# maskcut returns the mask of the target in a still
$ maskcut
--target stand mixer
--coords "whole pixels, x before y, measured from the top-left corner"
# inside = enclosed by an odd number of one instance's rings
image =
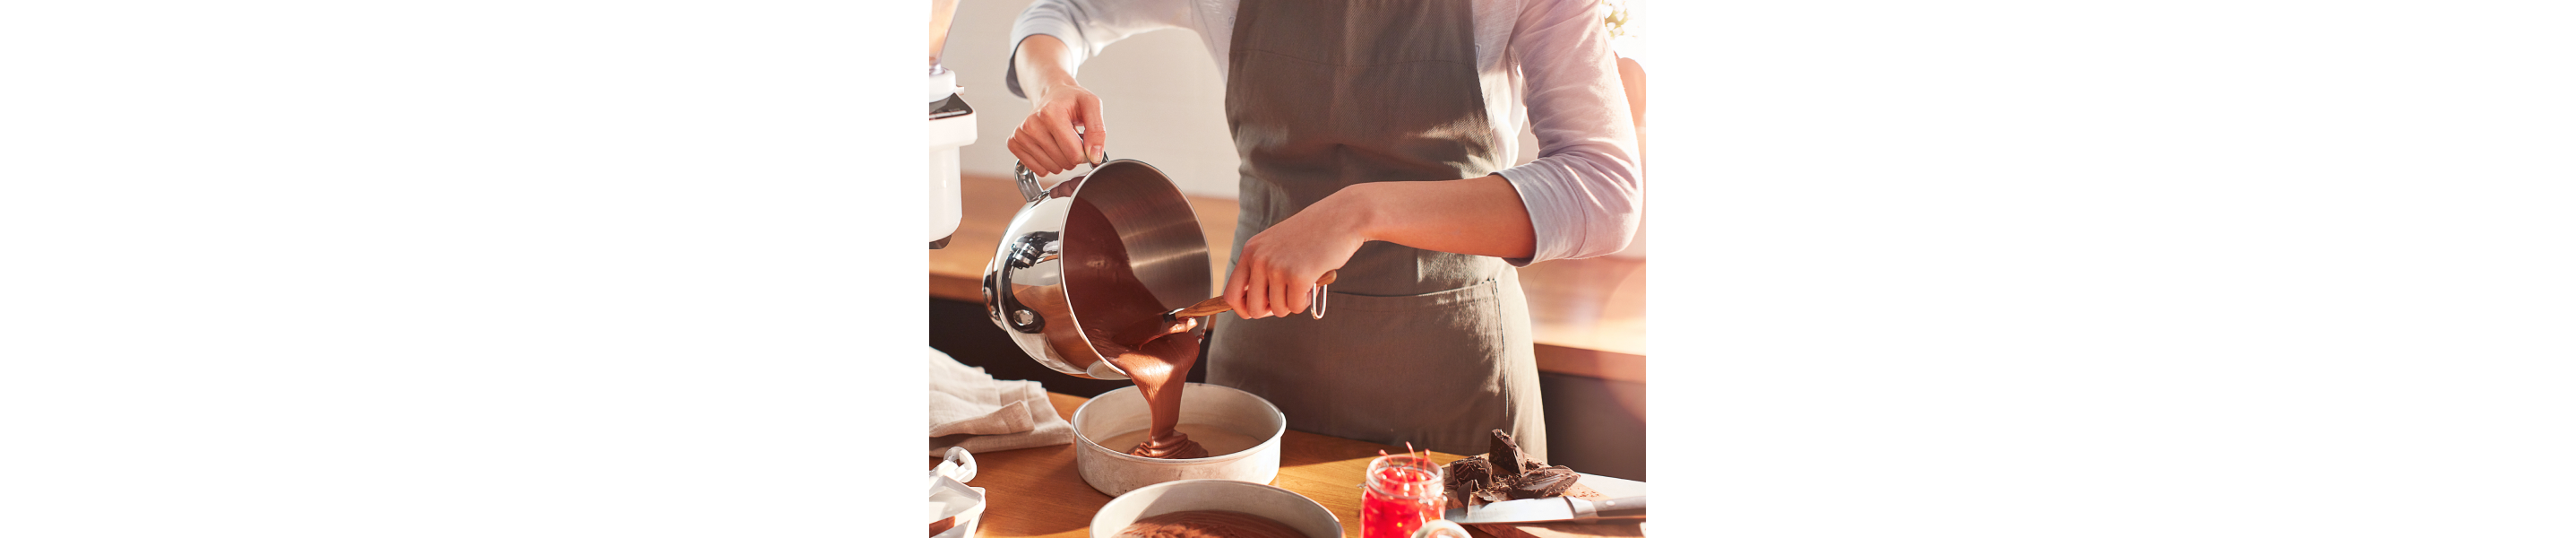
[[[960,166],[959,148],[977,141],[974,112],[959,93],[955,73],[944,68],[940,62],[956,6],[956,0],[934,0],[929,31],[928,94],[929,122],[929,249],[942,249],[948,244],[960,222],[962,202],[959,188]]]
[[[928,42],[929,236],[929,250],[946,248],[962,218],[962,201],[959,189],[960,167],[959,147],[976,142],[974,111],[959,94],[961,89],[955,85],[955,73],[944,68],[940,61],[957,0],[933,0]],[[986,507],[985,489],[964,485],[975,476],[975,462],[965,449],[951,446],[945,462],[930,472],[929,501],[932,538],[963,538],[975,535]]]

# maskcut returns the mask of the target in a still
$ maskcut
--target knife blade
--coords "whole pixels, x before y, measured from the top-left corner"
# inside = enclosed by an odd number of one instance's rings
[[[1596,501],[1567,497],[1519,500],[1491,503],[1478,507],[1446,510],[1443,518],[1463,524],[1484,524],[1607,519],[1641,519],[1645,517],[1646,497],[1640,496]]]

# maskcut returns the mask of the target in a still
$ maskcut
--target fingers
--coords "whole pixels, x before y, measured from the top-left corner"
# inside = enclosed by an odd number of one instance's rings
[[[1052,99],[1038,107],[1013,133],[1008,144],[1010,151],[1031,171],[1041,175],[1052,175],[1073,169],[1077,164],[1092,163],[1105,159],[1105,118],[1100,100],[1095,96],[1084,93],[1070,95],[1071,105]],[[1084,132],[1076,133],[1075,126],[1080,126]]]
[[[1057,121],[1051,121],[1038,126],[1042,139],[1047,145],[1061,164],[1069,169],[1074,165],[1088,162],[1081,137],[1074,131],[1075,125],[1070,113],[1057,117]]]
[[[1280,289],[1282,295],[1277,298],[1277,304],[1281,305],[1281,311],[1280,315],[1284,316],[1306,311],[1311,302],[1311,295],[1314,285],[1310,279],[1301,279],[1282,274],[1282,278],[1278,280],[1282,285]]]
[[[1016,155],[1020,156],[1023,164],[1039,175],[1052,175],[1071,168],[1072,163],[1064,159],[1055,152],[1048,149],[1046,139],[1037,129],[1046,120],[1042,117],[1033,117],[1014,132],[1011,143]]]
[[[1257,319],[1269,316],[1268,269],[1256,260],[1248,262],[1250,266],[1246,280],[1246,304],[1244,309],[1239,309],[1238,313],[1244,314],[1245,319]]]
[[[1276,317],[1281,317],[1294,312],[1288,305],[1286,289],[1293,280],[1277,270],[1265,272],[1264,279],[1266,294],[1266,301],[1269,306],[1269,316]]]
[[[1081,119],[1085,129],[1082,137],[1084,162],[1097,163],[1105,162],[1105,146],[1108,133],[1105,123],[1105,117],[1100,100],[1096,96],[1084,95],[1079,100]]]
[[[1008,141],[1007,145],[1010,151],[1022,166],[1026,167],[1033,173],[1041,176],[1051,175],[1055,172],[1046,156],[1029,145],[1027,138],[1016,133]]]
[[[1052,174],[1071,169],[1075,163],[1073,159],[1067,158],[1068,153],[1060,148],[1053,135],[1049,133],[1050,127],[1045,124],[1032,124],[1025,127],[1022,134],[1024,142],[1034,151],[1042,155],[1042,159],[1050,163],[1050,169],[1047,173]]]
[[[1251,319],[1246,290],[1248,286],[1249,272],[1242,262],[1238,261],[1236,265],[1230,273],[1224,288],[1224,296],[1233,313],[1242,319]]]

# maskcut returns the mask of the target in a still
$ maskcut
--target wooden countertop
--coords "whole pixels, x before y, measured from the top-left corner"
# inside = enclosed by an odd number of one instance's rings
[[[1603,257],[1543,262],[1519,269],[1531,311],[1539,366],[1541,371],[1642,383],[1644,379],[1644,342],[1645,266],[1641,260]],[[949,246],[930,252],[930,290],[934,297],[981,303],[980,279],[1011,219],[1023,202],[1010,178],[971,175],[961,178],[962,221]],[[1214,265],[1210,281],[1222,281],[1238,212],[1235,200],[1193,196],[1189,199],[1209,243]]]
[[[1074,461],[1073,444],[974,454],[978,466],[977,475],[968,485],[986,488],[988,507],[976,536],[1007,537],[1085,538],[1091,517],[1112,498],[1093,489],[1080,478]],[[1269,484],[1299,493],[1323,505],[1342,521],[1345,537],[1359,537],[1360,484],[1368,463],[1382,451],[1399,454],[1404,448],[1290,430],[1281,439],[1279,475]],[[1050,392],[1049,399],[1060,416],[1069,417],[1087,398]],[[1444,465],[1463,456],[1432,452],[1431,459]],[[1480,537],[1493,536],[1479,529],[1470,532]],[[935,467],[939,458],[930,458],[930,467]]]

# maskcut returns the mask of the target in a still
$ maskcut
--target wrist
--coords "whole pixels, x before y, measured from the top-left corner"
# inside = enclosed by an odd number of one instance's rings
[[[1327,202],[1334,204],[1334,222],[1338,224],[1341,232],[1362,242],[1381,240],[1387,220],[1380,193],[1386,183],[1363,183],[1344,188],[1328,198]]]
[[[1053,96],[1069,90],[1078,91],[1082,88],[1068,76],[1051,76],[1042,78],[1041,89],[1041,96]]]

